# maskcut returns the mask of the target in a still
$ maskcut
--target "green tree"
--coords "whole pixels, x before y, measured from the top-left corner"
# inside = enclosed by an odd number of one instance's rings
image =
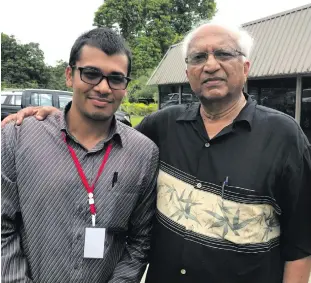
[[[13,88],[46,87],[49,79],[49,71],[44,62],[44,52],[39,48],[39,44],[35,43],[22,44],[17,41],[13,35],[9,36],[1,32],[1,70],[2,76],[1,81],[5,86]]]
[[[66,85],[65,70],[68,65],[68,63],[62,60],[58,60],[56,66],[48,66],[50,74],[47,88],[51,89],[64,90],[72,90],[68,88],[67,87]]]
[[[158,89],[157,86],[150,86],[146,85],[149,78],[153,71],[152,69],[149,69],[145,74],[132,81],[129,85],[128,90],[128,100],[131,102],[135,102],[140,98],[153,98],[156,102],[157,98],[157,93]]]
[[[172,24],[176,32],[181,35],[187,33],[191,28],[193,24],[203,20],[211,19],[215,15],[216,9],[216,2],[208,0],[172,0],[172,12],[171,10]]]
[[[94,25],[99,26],[104,26],[112,28],[119,32],[125,38],[132,50],[134,59],[133,66],[133,76],[138,77],[146,73],[147,69],[154,68],[159,62],[166,52],[169,46],[182,40],[185,33],[190,30],[193,24],[203,19],[209,19],[215,14],[216,8],[216,4],[214,0],[121,0],[117,1],[111,0],[106,0],[95,14],[94,21]]]
[[[98,11],[95,12],[94,25],[101,27],[101,26],[112,28],[120,32],[126,40],[131,39],[129,38],[134,37],[136,32],[142,28],[143,20],[142,18],[144,13],[143,8],[143,1],[139,0],[121,0],[117,1],[111,0],[106,0],[103,5],[99,7]]]

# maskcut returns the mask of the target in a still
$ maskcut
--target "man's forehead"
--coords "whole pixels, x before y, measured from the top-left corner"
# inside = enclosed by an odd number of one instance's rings
[[[105,52],[98,48],[90,45],[86,45],[81,48],[80,58],[76,61],[78,62],[84,64],[82,65],[87,65],[91,66],[96,67],[104,71],[108,70],[111,71],[121,72],[126,74],[127,73],[128,63],[129,65],[128,59],[126,55],[122,53],[118,53],[110,55],[106,54]]]
[[[216,44],[220,46],[229,46],[236,45],[237,41],[237,36],[228,30],[222,27],[216,26],[204,26],[200,28],[194,33],[194,34],[189,44],[189,48],[204,44],[205,45],[214,45]]]
[[[88,58],[86,59],[93,58],[113,58],[111,59],[118,58],[122,58],[126,59],[127,58],[126,54],[117,52],[113,54],[108,54],[99,48],[98,47],[86,44],[86,45],[83,46],[80,51],[80,58],[84,58],[82,59]]]

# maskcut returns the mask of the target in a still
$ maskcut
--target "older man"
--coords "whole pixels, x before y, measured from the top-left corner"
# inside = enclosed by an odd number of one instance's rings
[[[137,129],[151,139],[159,146],[161,163],[158,181],[157,213],[153,231],[152,251],[149,260],[150,264],[146,283],[176,283],[180,282],[199,283],[307,283],[310,271],[311,237],[311,168],[310,145],[298,124],[290,117],[280,112],[260,106],[242,91],[250,66],[248,58],[253,39],[244,31],[213,24],[204,24],[190,32],[184,42],[186,69],[191,88],[201,101],[196,104],[175,106],[157,112],[145,118]],[[40,111],[40,115],[46,116],[48,111]],[[36,113],[36,110],[29,110],[27,114]]]

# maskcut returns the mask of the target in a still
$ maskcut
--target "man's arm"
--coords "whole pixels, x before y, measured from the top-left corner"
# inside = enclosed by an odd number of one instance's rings
[[[311,168],[310,145],[305,144],[301,150],[290,149],[289,156],[285,165],[283,175],[284,179],[283,184],[284,185],[281,189],[282,203],[282,208],[283,214],[281,220],[281,249],[283,257],[286,261],[283,279],[283,283],[308,283],[310,273],[311,261],[310,254],[311,256]]]
[[[289,262],[286,262],[283,279],[283,283],[307,283],[310,277],[311,262],[311,258],[309,255],[309,257]]]
[[[21,283],[32,282],[28,276],[27,278],[28,270],[28,266],[20,245],[21,240],[18,232],[21,219],[19,204],[19,199],[16,181],[17,177],[15,165],[15,154],[16,130],[13,124],[9,124],[2,130],[1,145],[1,195],[2,199],[1,201],[2,205],[1,212],[1,272],[2,278],[1,282],[6,283],[17,282]]]
[[[18,111],[16,114],[11,114],[6,117],[1,123],[1,127],[3,128],[4,126],[10,122],[14,121],[17,125],[21,125],[21,124],[25,117],[34,116],[39,120],[43,120],[49,115],[58,112],[60,112],[60,110],[54,107],[50,106],[38,106],[36,107],[27,107]]]
[[[129,232],[125,250],[121,259],[117,265],[111,278],[108,283],[136,283],[140,282],[142,276],[147,263],[147,255],[150,248],[150,244],[152,221],[156,206],[156,183],[158,172],[158,149],[154,146],[152,151],[152,157],[150,158],[148,167],[145,172],[144,183],[142,186],[142,193],[131,216]]]

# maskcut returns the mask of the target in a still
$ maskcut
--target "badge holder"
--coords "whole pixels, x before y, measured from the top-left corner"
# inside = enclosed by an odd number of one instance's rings
[[[95,215],[92,215],[92,221],[93,227],[87,227],[85,230],[84,254],[84,258],[93,258],[102,259],[104,255],[105,249],[105,243],[106,229],[104,228],[99,228],[95,227]]]

